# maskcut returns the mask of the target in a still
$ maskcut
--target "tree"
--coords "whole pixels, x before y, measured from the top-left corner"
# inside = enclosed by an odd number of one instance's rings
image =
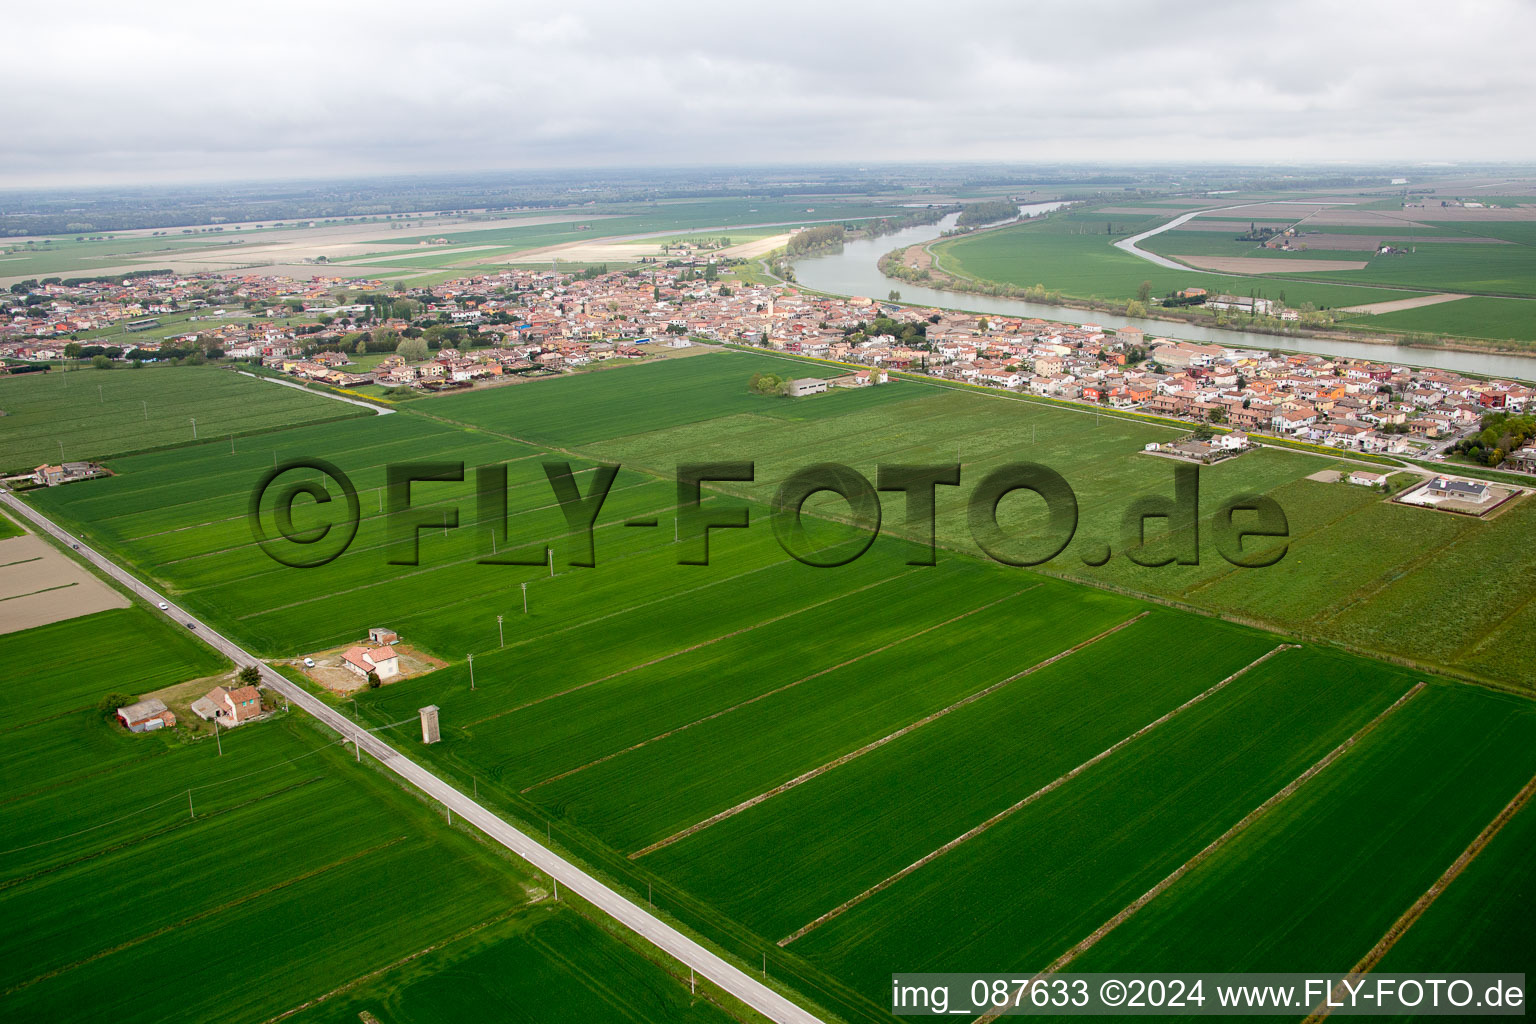
[[[1143,302],[1136,300],[1131,300],[1126,303],[1125,315],[1132,318],[1139,317],[1145,317],[1147,313],[1146,307]]]
[[[1214,432],[1209,425],[1203,423],[1196,426],[1193,433],[1194,437],[1199,441],[1208,441],[1214,436]]]
[[[424,337],[416,337],[414,338],[407,338],[399,342],[395,349],[396,354],[410,362],[423,362],[429,358],[429,348],[428,343]]]
[[[1137,300],[1144,304],[1150,299],[1152,286],[1150,280],[1145,280],[1138,286]]]
[[[240,684],[247,686],[254,686],[259,684],[261,679],[259,669],[254,665],[248,665],[241,668],[237,677]]]
[[[376,671],[369,671],[367,675],[367,684],[370,689],[378,689],[381,685],[381,680]]]
[[[113,364],[110,358],[103,354],[99,354],[92,357],[92,367],[101,370],[111,369]]]

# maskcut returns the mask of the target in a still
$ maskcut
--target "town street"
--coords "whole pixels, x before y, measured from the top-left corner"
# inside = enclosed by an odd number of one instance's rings
[[[118,565],[75,538],[7,490],[0,490],[0,500],[21,518],[77,550],[87,560],[155,608],[163,600],[169,605],[168,615],[199,638],[240,666],[256,665],[261,672],[263,685],[303,709],[422,791],[557,882],[767,1018],[785,1024],[820,1024],[817,1018],[543,846],[294,683],[284,677],[148,587]]]

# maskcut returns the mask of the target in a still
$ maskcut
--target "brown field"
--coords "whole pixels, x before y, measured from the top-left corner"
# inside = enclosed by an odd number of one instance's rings
[[[1431,295],[1424,295],[1411,298],[1347,307],[1343,307],[1341,311],[1374,314],[1388,313],[1446,302],[1469,297],[1463,294],[1451,293],[1442,293]]]
[[[1193,267],[1225,273],[1283,273],[1290,272],[1357,270],[1367,267],[1366,261],[1334,260],[1309,260],[1304,258],[1224,257],[1176,255],[1172,257]]]
[[[41,538],[29,534],[0,541],[0,634],[14,632],[108,609],[129,606],[128,599],[102,582]]]

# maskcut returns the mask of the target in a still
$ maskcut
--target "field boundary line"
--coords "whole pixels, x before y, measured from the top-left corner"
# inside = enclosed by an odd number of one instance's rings
[[[1015,674],[990,685],[897,730],[775,787],[630,854],[629,859],[636,859],[679,841],[854,760],[907,734],[985,697],[1019,679],[1044,669],[1081,650],[1139,621],[1151,613],[1149,609],[1134,616]]]
[[[784,947],[863,902],[964,843],[976,837],[1105,760],[1129,744],[1164,724],[1182,712],[1216,694],[1237,679],[1271,658],[1287,650],[1298,649],[1301,645],[1282,643],[1232,674],[1121,739],[1109,747],[1013,804],[841,904],[778,941],[777,946]]]
[[[555,775],[520,790],[520,795],[559,780],[710,721],[848,666],[973,615],[989,609],[1001,603],[1043,586],[1041,582],[1014,592],[941,622],[931,625],[839,663],[755,696],[719,711],[651,737],[577,767]]]
[[[627,667],[606,675],[524,703],[465,724],[464,728],[468,729],[525,709],[584,689],[733,638],[758,629],[905,577],[917,569],[913,568],[902,573],[875,581],[836,596],[798,608],[719,636],[699,642],[690,646],[665,653],[645,662]]]
[[[305,1010],[318,1005],[406,964],[477,933],[527,910],[533,904],[522,904],[503,911],[423,948],[398,959],[384,966],[365,973],[331,990],[286,1011],[266,1019],[262,1024],[275,1024]]]
[[[1428,685],[1420,680],[1384,710],[1181,865],[1099,928],[1059,957],[1036,976],[1036,980],[1057,973],[1187,874],[1221,849],[1274,807],[1289,798],[1307,782],[1331,765],[1425,689]]]
[[[38,983],[67,973],[83,966],[154,939],[182,927],[197,923],[239,906],[327,873],[332,870],[394,846],[407,840],[409,836],[398,836],[392,839],[365,849],[355,851],[339,859],[265,887],[219,903],[202,911],[131,938],[82,958],[49,970],[12,986],[0,995],[9,995]]]
[[[1532,777],[1422,895],[1399,917],[1378,942],[1347,974],[1352,980],[1373,970],[1402,937],[1511,820],[1536,796],[1536,777]],[[1327,1003],[1342,990],[1337,988],[1306,1018],[1303,1024],[1316,1024],[1328,1017],[1331,1011]]]

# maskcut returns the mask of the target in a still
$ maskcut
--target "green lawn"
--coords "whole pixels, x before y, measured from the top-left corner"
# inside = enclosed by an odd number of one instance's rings
[[[145,367],[138,369],[86,370],[10,376],[0,379],[0,409],[5,409],[5,434],[0,443],[0,466],[7,470],[30,469],[43,462],[103,459],[149,449],[192,442],[195,418],[198,437],[227,439],[279,427],[367,415],[363,410],[211,367]]]

